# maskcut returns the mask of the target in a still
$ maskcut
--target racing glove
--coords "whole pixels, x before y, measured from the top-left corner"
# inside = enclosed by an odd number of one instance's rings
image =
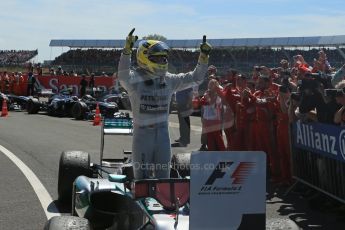
[[[200,45],[200,53],[198,62],[201,63],[206,64],[208,63],[209,55],[210,51],[211,53],[212,47],[206,40],[206,35],[204,35],[203,38],[203,40],[201,44]]]
[[[132,49],[134,45],[134,43],[138,40],[138,36],[133,36],[133,33],[135,29],[134,27],[130,32],[126,38],[125,46],[123,50],[123,53],[126,55],[130,55],[132,53]]]

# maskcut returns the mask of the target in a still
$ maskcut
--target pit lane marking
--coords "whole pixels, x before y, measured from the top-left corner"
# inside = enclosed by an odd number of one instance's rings
[[[52,198],[44,186],[38,178],[28,166],[11,152],[5,148],[1,145],[0,146],[0,152],[1,152],[11,160],[21,171],[27,179],[31,185],[35,192],[39,200],[47,218],[48,219],[49,219],[54,216],[60,216],[60,214],[57,208],[53,202]],[[48,206],[50,210],[49,212],[48,210]]]
[[[196,132],[200,132],[200,134],[202,130],[200,126],[191,125],[191,130]],[[169,126],[173,128],[179,128],[179,123],[173,122],[169,122]]]

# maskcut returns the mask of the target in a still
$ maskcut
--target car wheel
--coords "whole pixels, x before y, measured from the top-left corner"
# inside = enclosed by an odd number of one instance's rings
[[[37,114],[40,108],[40,104],[37,98],[30,98],[28,101],[27,106],[27,110],[28,114]]]
[[[121,98],[121,108],[127,110],[131,110],[131,105],[130,101],[128,97],[123,97],[125,98]]]
[[[101,108],[101,112],[104,117],[109,118],[114,118],[114,114],[117,112],[119,112],[118,105],[114,103],[115,104],[109,104],[103,105],[105,106]]]
[[[59,202],[66,204],[72,204],[72,193],[73,183],[75,179],[79,176],[83,175],[88,177],[92,177],[92,171],[90,167],[90,157],[89,153],[81,151],[64,151],[61,155],[59,164],[58,185],[58,198]]]
[[[48,220],[45,225],[44,230],[76,230],[74,229],[83,230],[92,230],[91,225],[89,221],[87,219],[73,216],[55,216]]]
[[[190,176],[190,163],[191,153],[177,153],[179,154],[174,154],[171,161],[172,167],[172,168],[176,170],[182,178],[187,177],[185,176]]]
[[[72,110],[72,117],[76,119],[77,120],[81,120],[83,119],[85,114],[87,111],[87,105],[83,102],[77,102],[73,105]]]
[[[48,106],[47,111],[49,116],[56,116],[56,112],[52,106]]]

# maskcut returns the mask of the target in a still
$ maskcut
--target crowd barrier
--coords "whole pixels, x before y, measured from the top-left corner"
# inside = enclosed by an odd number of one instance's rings
[[[324,124],[313,122],[305,123],[298,121],[291,126],[291,133],[293,176],[297,181],[305,184],[345,204],[345,128],[338,126]]]

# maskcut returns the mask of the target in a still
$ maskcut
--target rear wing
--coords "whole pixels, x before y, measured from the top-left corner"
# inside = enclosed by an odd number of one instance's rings
[[[102,167],[104,148],[104,136],[107,135],[132,135],[133,133],[133,120],[134,119],[130,118],[129,114],[120,113],[115,116],[116,117],[110,118],[105,117],[102,123],[101,134],[100,158],[100,166]]]

